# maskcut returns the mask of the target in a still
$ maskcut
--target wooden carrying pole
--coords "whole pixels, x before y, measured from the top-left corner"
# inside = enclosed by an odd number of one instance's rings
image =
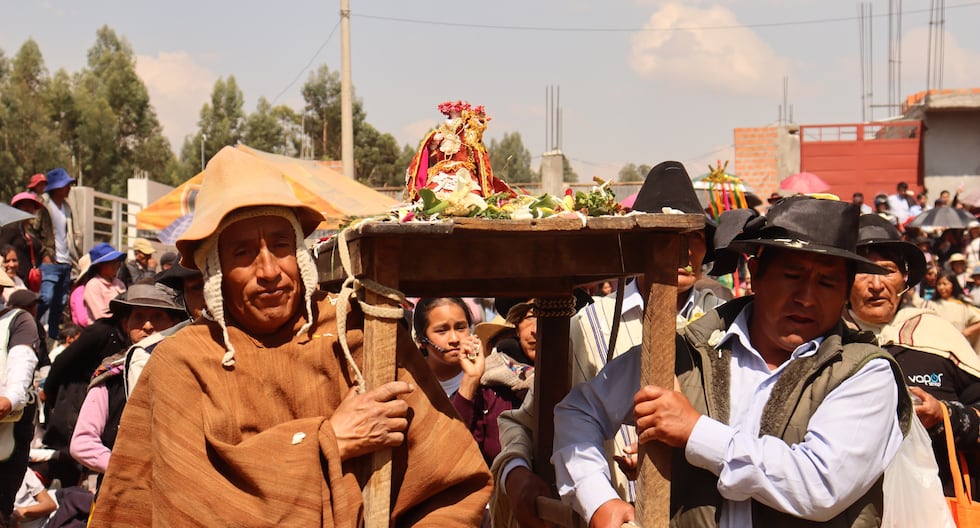
[[[645,276],[649,290],[644,316],[640,386],[655,385],[673,389],[675,353],[675,324],[669,324],[665,319],[675,320],[677,311],[677,268],[648,261]],[[636,505],[636,518],[639,525],[645,528],[669,527],[670,509],[670,476],[671,448],[659,442],[640,444],[638,463],[638,491]],[[656,235],[652,243],[664,255],[683,255],[683,262],[687,261],[687,247],[680,237]]]
[[[388,320],[370,316],[365,314],[364,365],[365,387],[369,390],[395,380],[396,368],[397,325]],[[370,473],[364,489],[364,528],[387,528],[390,524],[391,500],[391,449],[382,449],[372,454],[367,469]],[[373,275],[379,283],[393,287],[398,285],[398,266],[392,265],[397,259],[400,244],[397,240],[387,244],[378,244],[373,247],[373,254],[369,255],[369,265],[373,270]],[[365,301],[371,305],[395,306],[395,302],[368,289],[365,293]]]

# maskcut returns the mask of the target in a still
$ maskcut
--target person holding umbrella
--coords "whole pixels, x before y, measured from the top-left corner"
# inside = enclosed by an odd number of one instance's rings
[[[11,200],[11,205],[18,211],[27,215],[21,220],[4,225],[0,231],[0,246],[12,246],[16,252],[18,264],[17,273],[21,280],[36,292],[40,286],[40,270],[36,268],[41,264],[41,254],[42,246],[41,241],[31,226],[35,214],[43,205],[31,192],[23,192],[15,195]],[[30,275],[36,275],[36,282],[32,283]]]

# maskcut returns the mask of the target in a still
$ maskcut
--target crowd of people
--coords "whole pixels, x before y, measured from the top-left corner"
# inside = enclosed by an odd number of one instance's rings
[[[642,279],[601,281],[581,296],[570,326],[572,392],[555,408],[554,453],[550,460],[533,459],[536,413],[534,386],[539,304],[535,299],[422,298],[402,306],[396,346],[397,380],[368,389],[360,373],[369,350],[363,321],[381,312],[319,289],[315,261],[305,241],[324,217],[298,200],[282,175],[229,147],[208,162],[193,221],[172,253],[144,238],[130,240],[127,253],[102,241],[85,251],[67,199],[75,181],[63,168],[34,176],[10,203],[32,217],[3,227],[0,237],[0,357],[0,526],[360,526],[366,513],[362,490],[371,472],[370,453],[391,449],[391,525],[549,527],[536,508],[540,497],[559,498],[591,527],[620,526],[635,519],[637,451],[642,443],[657,442],[672,447],[671,526],[879,526],[884,510],[882,477],[916,420],[928,431],[944,492],[953,493],[942,415],[950,416],[956,445],[980,473],[980,222],[932,231],[914,228],[912,220],[929,209],[926,193],[910,194],[906,184],[868,206],[858,192],[851,202],[802,196],[772,196],[767,210],[732,210],[683,235],[688,250],[677,266],[675,387],[640,386],[640,364],[646,285]],[[683,165],[667,161],[652,168],[632,207],[639,212],[705,213]],[[541,464],[554,464],[556,487],[539,476]],[[956,208],[955,198],[932,206]],[[734,283],[716,280],[737,271]]]

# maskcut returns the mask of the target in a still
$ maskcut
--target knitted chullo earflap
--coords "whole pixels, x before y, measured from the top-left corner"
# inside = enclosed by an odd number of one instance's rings
[[[217,241],[225,228],[239,221],[260,216],[275,216],[285,218],[291,225],[296,235],[296,251],[297,263],[304,289],[304,299],[306,322],[297,333],[297,337],[309,331],[313,323],[312,296],[318,285],[316,265],[310,253],[306,248],[302,229],[292,209],[280,206],[257,206],[234,210],[225,216],[215,231],[198,246],[194,253],[194,262],[202,272],[204,280],[204,295],[206,306],[205,317],[217,322],[221,329],[226,352],[222,359],[222,366],[231,367],[235,364],[234,351],[227,329],[222,292],[222,282],[223,278]]]

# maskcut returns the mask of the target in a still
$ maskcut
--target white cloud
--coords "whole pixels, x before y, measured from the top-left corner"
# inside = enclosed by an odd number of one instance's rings
[[[719,90],[742,95],[768,96],[780,93],[783,75],[791,73],[791,62],[778,54],[750,29],[742,27],[722,30],[692,29],[673,31],[643,31],[633,36],[629,60],[632,70],[643,77],[705,88],[710,91]],[[690,28],[739,25],[733,11],[723,6],[695,7],[675,2],[663,4],[650,18],[643,28],[652,29],[674,27]]]
[[[902,64],[903,96],[925,89],[928,57],[929,32],[927,27],[916,27],[905,33],[902,39]],[[980,72],[980,54],[967,50],[960,46],[954,35],[947,31],[943,47],[944,53],[943,88],[971,88],[977,86],[980,79],[977,72]]]
[[[136,72],[146,85],[150,95],[150,99],[156,111],[165,135],[169,139],[174,150],[179,151],[186,135],[196,132],[201,107],[208,100],[217,76],[214,72],[199,63],[186,52],[162,52],[155,55],[137,55]]]
[[[67,15],[66,10],[62,8],[54,6],[51,2],[46,0],[41,2],[40,3],[41,7],[46,11],[51,14],[53,14],[58,17],[63,17]]]

